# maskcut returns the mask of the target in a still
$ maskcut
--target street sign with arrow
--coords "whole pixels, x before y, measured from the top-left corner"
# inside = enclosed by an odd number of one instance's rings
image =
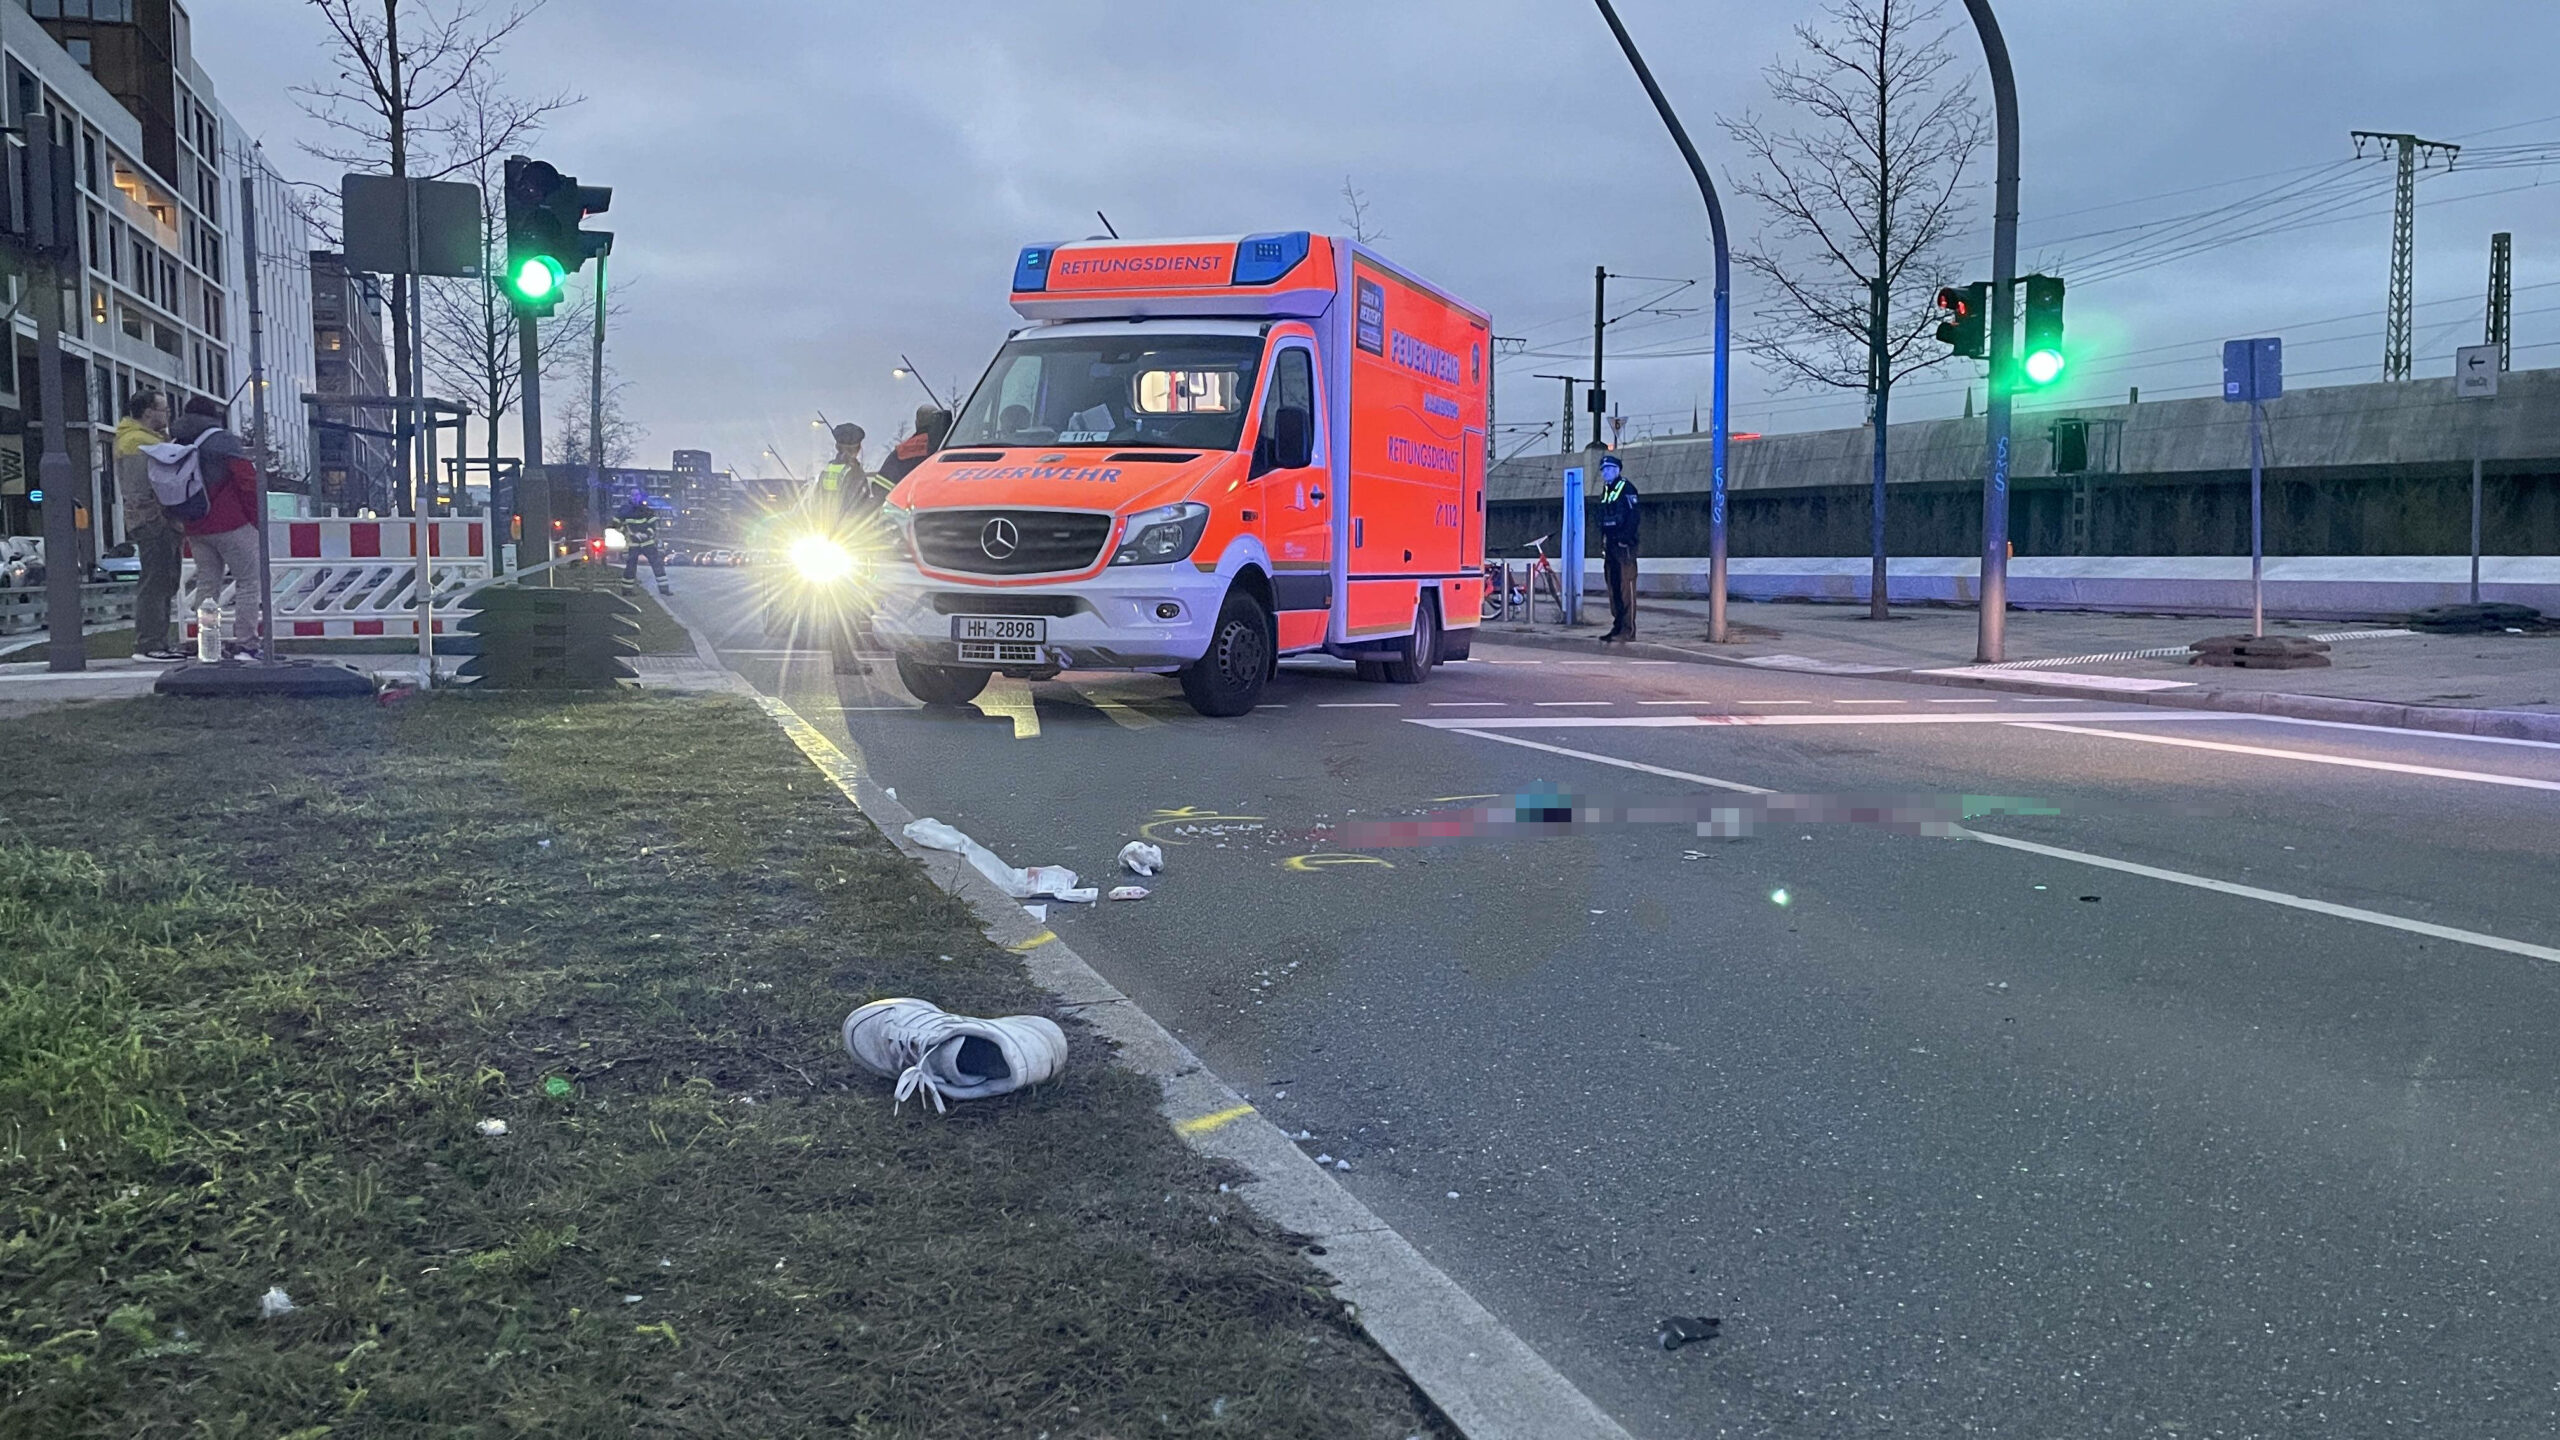
[[[2499,388],[2501,347],[2495,344],[2458,347],[2455,364],[2456,392],[2460,398],[2496,398]]]

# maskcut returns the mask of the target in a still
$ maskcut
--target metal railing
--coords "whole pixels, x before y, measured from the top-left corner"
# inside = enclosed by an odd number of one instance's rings
[[[0,637],[39,633],[47,628],[50,616],[46,590],[40,586],[0,589]],[[81,588],[84,627],[132,621],[137,585],[133,582],[85,583]]]

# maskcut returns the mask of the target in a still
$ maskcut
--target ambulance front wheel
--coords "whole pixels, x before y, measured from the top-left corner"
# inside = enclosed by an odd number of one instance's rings
[[[1273,622],[1267,610],[1252,596],[1240,590],[1230,592],[1220,610],[1208,649],[1198,661],[1184,668],[1178,676],[1186,696],[1199,714],[1214,718],[1229,718],[1250,713],[1257,703],[1274,658]]]
[[[901,682],[911,695],[929,707],[955,707],[967,704],[985,689],[993,672],[982,669],[947,667],[921,663],[902,655],[895,660]]]

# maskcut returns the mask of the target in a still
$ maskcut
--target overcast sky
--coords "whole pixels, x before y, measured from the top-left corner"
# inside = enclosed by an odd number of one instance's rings
[[[817,411],[893,437],[924,394],[891,370],[909,354],[936,389],[973,382],[1013,320],[1004,295],[1019,246],[1098,233],[1097,208],[1125,235],[1200,235],[1298,228],[1343,231],[1345,177],[1365,192],[1385,252],[1482,306],[1534,352],[1504,361],[1499,403],[1504,424],[1554,419],[1561,388],[1534,371],[1587,372],[1592,268],[1678,279],[1712,274],[1702,208],[1681,162],[1588,0],[719,0],[551,0],[502,57],[517,88],[583,93],[535,149],[584,181],[614,186],[615,278],[628,308],[611,343],[651,465],[675,447],[709,448],[722,466],[771,471],[770,444],[803,476],[818,450]],[[2389,249],[2389,172],[2378,159],[2352,166],[2351,129],[2409,131],[2485,149],[2560,143],[2560,6],[2540,0],[2001,1],[2022,92],[2024,259],[2070,278],[2071,400],[2214,393],[2223,337],[2283,334],[2293,386],[2378,380]],[[2560,358],[2559,299],[2560,221],[2560,169],[2510,162],[2430,176],[2418,190],[2418,373],[2450,374],[2452,347],[2480,338],[2490,231],[2515,232],[2518,367]],[[1762,74],[1815,4],[1617,0],[1717,176],[1740,162],[1715,121],[1768,105]],[[292,0],[194,0],[196,55],[225,101],[291,175],[330,179],[298,146],[312,131],[288,91],[331,72],[319,17]],[[1687,424],[1710,390],[1703,284],[1665,304],[1701,307],[1694,317],[1637,316],[1612,331],[1611,392],[1637,432]],[[1773,432],[1859,422],[1858,397],[1785,390],[1743,358],[1733,383],[1735,428]],[[2286,229],[2177,256],[2181,235],[2214,242],[2229,232],[2161,223],[2244,200],[2229,214],[2291,220]],[[1896,419],[1960,413],[1967,377],[1949,368],[1898,392]],[[1975,272],[1989,271],[1986,158]],[[1669,286],[1628,279],[1612,291],[1632,304]],[[1738,240],[1763,220],[1727,193]],[[1953,37],[1986,98],[1970,30]],[[2099,251],[2132,245],[2109,277]],[[1738,283],[1738,316],[1765,299]]]

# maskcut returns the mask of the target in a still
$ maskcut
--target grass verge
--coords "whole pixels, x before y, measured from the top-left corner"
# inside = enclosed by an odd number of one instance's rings
[[[751,705],[729,698],[432,696],[397,706],[119,701],[0,722],[0,1201],[0,1435],[154,1437],[773,1435],[1402,1437],[1451,1433],[1290,1248],[1216,1187],[1224,1175],[1171,1138],[1150,1082],[1109,1067],[1100,1042],[1072,1022],[1069,1072],[1033,1095],[893,1116],[885,1084],[850,1065],[835,1030],[854,1003],[912,993],[983,1014],[1044,1009],[1018,967],[814,773]],[[259,1296],[280,1285],[297,1308],[262,1320]]]

